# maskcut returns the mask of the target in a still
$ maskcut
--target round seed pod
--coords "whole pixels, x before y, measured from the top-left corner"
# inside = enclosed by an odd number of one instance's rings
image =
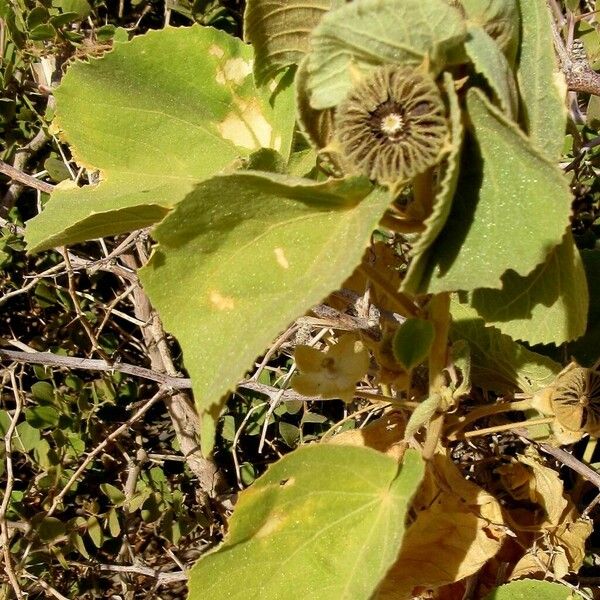
[[[573,363],[560,373],[552,387],[550,399],[553,411],[558,421],[563,427],[572,431],[581,431],[596,437],[600,436],[600,372],[593,369],[588,369]]]
[[[448,131],[444,105],[439,89],[432,78],[411,67],[386,66],[377,69],[367,78],[355,87],[338,107],[335,118],[335,133],[344,156],[359,172],[382,184],[392,185],[402,181],[407,181],[439,162],[441,153]]]

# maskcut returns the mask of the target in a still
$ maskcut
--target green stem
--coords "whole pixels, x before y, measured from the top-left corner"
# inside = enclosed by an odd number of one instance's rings
[[[432,296],[428,307],[429,319],[434,326],[435,334],[432,346],[429,355],[429,395],[440,394],[446,383],[444,372],[447,362],[448,336],[451,318],[450,313],[450,297],[449,292]],[[427,432],[423,450],[423,457],[427,460],[432,458],[437,448],[444,427],[444,414],[441,413],[433,417],[427,428]]]

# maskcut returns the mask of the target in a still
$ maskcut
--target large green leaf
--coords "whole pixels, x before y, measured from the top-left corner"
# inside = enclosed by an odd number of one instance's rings
[[[569,186],[560,171],[530,145],[529,140],[496,109],[479,90],[471,89],[467,95],[467,105],[474,132],[466,140],[458,185],[450,216],[444,229],[433,245],[419,291],[435,293],[456,290],[471,290],[482,287],[501,288],[501,276],[509,268],[524,277],[545,261],[550,250],[561,243],[569,220],[571,197]]]
[[[494,40],[481,27],[469,26],[468,31],[468,36],[465,42],[465,47],[467,54],[474,64],[476,71],[486,79],[502,109],[512,119],[516,119],[518,108],[518,95],[516,83],[512,69],[506,58]]]
[[[552,160],[556,161],[561,155],[567,116],[565,104],[566,87],[564,76],[558,67],[554,49],[551,25],[551,16],[546,0],[520,0],[520,7],[522,26],[522,38],[518,74],[519,87],[522,98],[522,112],[526,128],[533,143]]]
[[[368,600],[397,556],[404,534],[407,506],[423,475],[423,461],[417,453],[410,450],[405,454],[402,466],[389,457],[368,448],[331,445],[314,445],[298,449],[272,465],[262,477],[241,494],[230,522],[228,535],[219,549],[200,559],[190,572],[188,600],[278,600],[295,597],[316,600]]]
[[[264,83],[278,71],[287,66],[297,64],[309,50],[309,34],[328,10],[344,3],[344,0],[248,0],[244,16],[244,36],[253,45],[256,57],[254,67],[255,78],[259,84]]]
[[[43,212],[27,224],[26,238],[32,251],[137,229],[157,222],[201,181],[261,147],[273,147],[288,157],[294,122],[293,91],[290,86],[276,95],[275,106],[270,105],[271,92],[256,90],[251,72],[253,56],[251,47],[218,30],[195,26],[154,31],[117,46],[102,58],[72,64],[56,92],[57,105],[56,122],[79,164],[100,170],[100,184],[78,188],[69,182],[59,186]]]
[[[504,333],[515,339],[524,340],[532,344],[543,344],[552,343],[559,345],[566,341],[575,339],[585,333],[589,301],[585,272],[579,252],[575,246],[571,232],[568,231],[562,243],[552,250],[547,260],[527,276],[523,277],[510,270],[502,276],[502,290],[480,289],[474,291],[471,300],[472,305],[486,322],[494,325]]]
[[[570,588],[564,585],[555,582],[526,579],[508,583],[497,588],[488,595],[485,600],[531,600],[538,598],[545,600],[569,600],[574,597]]]
[[[332,11],[325,15],[313,32],[311,40],[312,50],[308,60],[309,84],[311,104],[316,110],[336,106],[346,95],[353,85],[352,72],[354,68],[365,69],[388,63],[417,65],[424,62],[427,56],[431,61],[431,66],[438,72],[444,67],[446,56],[460,46],[466,35],[465,24],[459,11],[441,0],[359,0]]]
[[[581,253],[587,278],[590,300],[587,321],[587,328],[584,335],[573,343],[568,344],[567,349],[569,356],[574,356],[583,366],[592,367],[596,361],[600,358],[600,300],[600,255],[600,249],[594,250],[583,250]]]
[[[451,135],[448,154],[445,160],[445,171],[441,181],[440,187],[436,195],[432,213],[425,221],[425,229],[413,245],[411,252],[412,259],[407,273],[402,283],[403,291],[416,295],[423,287],[422,281],[429,259],[429,250],[437,237],[443,229],[450,213],[458,181],[461,151],[464,137],[464,130],[462,122],[462,115],[457,94],[454,87],[454,79],[450,73],[444,73],[444,85],[448,100],[450,113]]]
[[[211,413],[204,421],[207,428],[203,445],[206,450],[211,446],[209,423],[219,409],[222,396],[235,387],[254,360],[281,330],[342,283],[359,263],[370,236],[389,203],[386,191],[372,188],[367,180],[360,178],[322,183],[267,173],[248,172],[215,177],[200,184],[155,230],[154,235],[159,245],[148,265],[140,273],[143,284],[169,332],[175,335],[182,347],[186,367],[192,378],[196,402],[201,413]]]
[[[532,394],[550,384],[563,367],[547,357],[531,351],[493,327],[486,327],[485,323],[470,306],[456,302],[451,302],[452,324],[450,335],[452,340],[465,340],[469,345],[471,353],[471,376],[474,383],[486,389],[493,390],[499,393],[510,393],[518,389]]]

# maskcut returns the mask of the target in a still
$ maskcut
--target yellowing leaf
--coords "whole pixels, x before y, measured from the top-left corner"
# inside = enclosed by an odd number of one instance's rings
[[[350,403],[353,399],[356,383],[366,375],[369,364],[369,354],[363,343],[351,334],[344,336],[324,353],[309,346],[297,346],[295,352],[295,359],[300,372],[292,379],[292,387],[301,394],[308,396],[318,396],[324,399],[338,398]]]
[[[397,554],[404,534],[404,523],[408,504],[423,475],[423,463],[417,452],[407,450],[400,468],[396,460],[368,448],[320,444],[297,449],[269,467],[266,473],[240,496],[229,525],[229,531],[221,547],[200,559],[190,572],[188,600],[281,600],[294,597],[316,600],[368,600]]]
[[[56,188],[43,212],[27,223],[26,236],[30,252],[147,227],[159,221],[201,181],[233,165],[261,147],[277,149],[287,160],[290,151],[294,124],[294,92],[289,80],[281,79],[276,95],[269,89],[256,89],[251,72],[253,59],[253,48],[215,28],[192,26],[153,31],[120,44],[101,58],[72,64],[55,93],[57,104],[55,121],[79,165],[100,171],[98,184],[79,187],[66,183]]]
[[[378,600],[410,600],[417,593],[424,593],[476,573],[500,549],[505,533],[500,505],[493,497],[473,483],[466,481],[450,460],[438,453],[428,465],[425,479],[413,502],[413,510],[418,511],[416,519],[408,528],[397,560],[386,576],[374,598]]]

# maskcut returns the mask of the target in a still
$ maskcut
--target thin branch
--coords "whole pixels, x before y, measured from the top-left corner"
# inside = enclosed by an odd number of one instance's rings
[[[34,177],[25,173],[3,161],[0,160],[0,172],[6,175],[11,179],[27,186],[38,190],[45,193],[50,193],[54,190],[55,186],[46,182],[41,181]]]
[[[69,491],[73,485],[88,466],[108,445],[132,426],[135,422],[139,421],[146,412],[156,403],[170,393],[168,389],[161,387],[156,394],[142,405],[128,420],[118,427],[87,455],[85,459],[73,474],[58,495],[54,498],[51,506],[46,516],[51,516],[56,510],[64,497]]]
[[[10,548],[10,535],[7,528],[6,515],[10,501],[14,483],[14,478],[12,458],[12,441],[22,409],[22,399],[18,389],[14,372],[11,368],[10,376],[15,402],[15,409],[4,438],[5,451],[6,479],[2,503],[0,506],[0,531],[2,539],[2,543],[4,559],[4,570],[9,580],[17,599],[21,600],[23,597],[18,581],[13,569]]]

